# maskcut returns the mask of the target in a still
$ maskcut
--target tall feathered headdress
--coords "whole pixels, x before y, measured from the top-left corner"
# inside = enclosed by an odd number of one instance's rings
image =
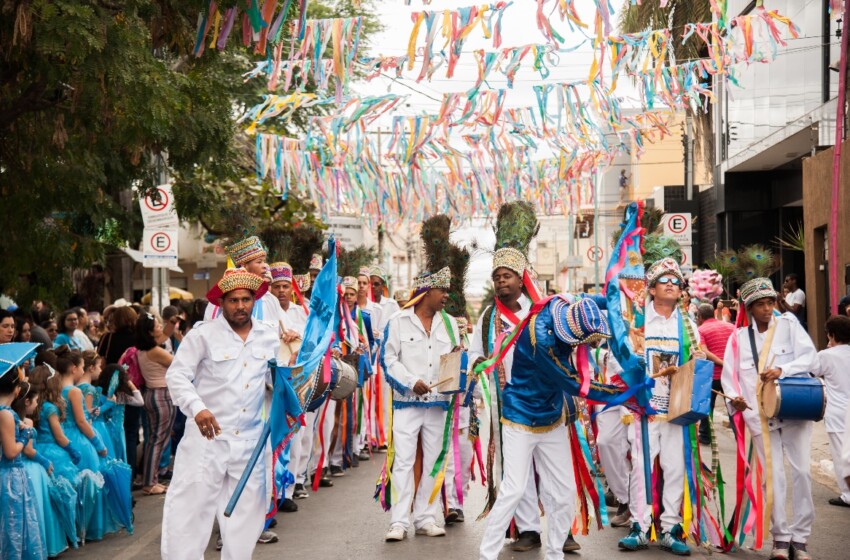
[[[530,297],[536,301],[539,297],[536,286],[530,272],[530,265],[528,261],[528,253],[531,242],[538,232],[539,225],[534,207],[529,201],[514,201],[502,205],[498,213],[495,232],[496,238],[495,250],[492,269],[507,268],[517,273],[521,277]]]
[[[435,272],[447,267],[451,270],[451,282],[449,290],[449,298],[445,309],[447,313],[455,317],[464,317],[466,312],[465,288],[466,284],[466,272],[470,257],[469,251],[465,248],[461,248],[451,243],[450,238],[451,221],[448,216],[441,214],[431,217],[423,222],[420,235],[424,244],[427,270]]]
[[[282,226],[275,224],[265,228],[260,233],[261,237],[267,244],[271,260],[288,262],[292,266],[294,274],[302,274],[307,273],[313,253],[320,253],[324,242],[324,237],[322,231],[314,225],[303,222],[294,226]]]

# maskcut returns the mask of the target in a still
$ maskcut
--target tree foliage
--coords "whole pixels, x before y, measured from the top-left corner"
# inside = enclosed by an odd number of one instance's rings
[[[142,236],[137,196],[160,183],[164,171],[174,178],[176,207],[182,220],[201,220],[212,234],[231,234],[233,208],[257,228],[273,222],[314,220],[312,205],[295,197],[280,202],[268,184],[259,184],[254,176],[253,143],[234,122],[241,110],[259,101],[263,83],[243,83],[241,74],[262,58],[233,37],[225,52],[209,50],[197,58],[192,55],[199,13],[208,8],[208,0],[4,0],[0,5],[0,192],[5,233],[0,249],[0,293],[8,293],[23,302],[37,298],[61,302],[69,295],[71,270],[103,261],[104,254],[128,243],[134,247]],[[336,7],[311,1],[310,17],[334,17],[354,14],[349,0],[341,0]],[[306,112],[293,119],[290,134],[306,124]],[[237,0],[223,0],[219,6],[235,5]],[[376,29],[372,19],[365,32]]]

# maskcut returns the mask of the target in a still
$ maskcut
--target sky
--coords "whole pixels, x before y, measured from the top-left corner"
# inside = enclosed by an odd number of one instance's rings
[[[394,70],[389,78],[382,76],[353,84],[352,88],[362,96],[375,96],[393,93],[411,96],[393,114],[412,115],[438,112],[443,93],[468,91],[477,80],[477,66],[472,51],[483,48],[489,51],[495,50],[490,39],[484,39],[480,26],[472,31],[464,46],[453,79],[446,79],[444,66],[436,72],[431,81],[415,82],[421,67],[417,63],[412,71],[405,71],[402,79],[396,80]],[[552,26],[566,39],[561,48],[572,52],[559,53],[558,58],[550,68],[551,74],[544,80],[530,68],[531,56],[526,57],[512,87],[506,95],[505,107],[537,106],[533,86],[546,83],[572,82],[586,80],[593,60],[592,42],[579,32],[571,31],[567,22],[561,22],[557,14],[552,14]],[[384,29],[372,38],[371,46],[365,56],[399,56],[405,54],[413,25],[410,13],[423,10],[440,10],[480,4],[470,1],[433,0],[427,7],[419,0],[411,0],[411,6],[405,6],[403,0],[376,0],[375,6]],[[473,253],[467,275],[469,294],[481,294],[490,276],[492,261],[491,250],[495,241],[492,226],[483,220],[477,219],[461,224],[453,234],[453,241],[465,246],[474,241],[483,249]],[[545,43],[546,39],[536,24],[536,3],[532,0],[514,0],[513,4],[506,9],[502,21],[502,48]],[[638,93],[627,80],[620,80],[616,93],[623,107],[639,106]],[[594,0],[576,0],[580,20],[588,24],[591,33],[596,8]],[[482,89],[507,89],[507,79],[494,70]],[[620,8],[629,1],[613,0],[616,13],[610,17],[616,23]],[[425,46],[425,30],[423,25],[416,42],[417,48]],[[390,118],[378,120],[376,125],[388,130]],[[435,41],[435,51],[439,51],[442,41],[439,35]],[[555,5],[555,1],[547,3],[547,13]]]

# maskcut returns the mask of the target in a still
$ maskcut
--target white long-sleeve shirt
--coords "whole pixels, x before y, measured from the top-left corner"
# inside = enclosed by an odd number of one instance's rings
[[[721,378],[724,393],[731,398],[742,397],[751,408],[743,411],[744,419],[752,434],[757,435],[762,433],[756,392],[758,377],[758,355],[753,356],[749,336],[748,327],[738,329],[727,345],[724,357],[724,365]],[[793,314],[786,313],[771,319],[771,324],[776,324],[776,329],[769,353],[775,357],[773,366],[782,370],[781,378],[796,376],[807,376],[817,365],[817,352],[808,334]],[[762,351],[768,331],[761,333],[754,327],[757,352]],[[768,419],[768,428],[772,431],[782,427],[783,421],[778,419]],[[737,342],[738,352],[737,361],[733,351],[733,340]]]
[[[375,303],[381,308],[380,321],[377,327],[380,335],[382,338],[387,322],[402,310],[396,300],[382,296],[380,302]]]
[[[307,314],[301,306],[291,302],[287,310],[280,309],[280,313],[283,317],[282,321],[285,328],[296,332],[301,335],[303,335],[307,320]]]
[[[654,374],[668,366],[678,366],[682,341],[679,334],[679,320],[681,313],[680,308],[676,307],[670,317],[666,318],[655,310],[655,302],[651,301],[646,308],[645,328],[646,362],[649,374]],[[668,413],[670,386],[670,376],[656,378],[650,401],[651,406],[657,411],[659,419],[664,419]],[[699,334],[696,324],[686,315],[683,320],[691,323],[691,331],[695,339],[691,341],[691,353],[699,350]]]
[[[827,401],[824,421],[826,431],[832,433],[845,433],[845,413],[850,402],[850,372],[848,372],[848,364],[850,364],[850,344],[840,344],[831,348],[826,349],[819,352],[816,366],[812,370],[813,374],[824,379]]]
[[[489,333],[483,332],[484,319],[486,314],[492,313],[492,308],[485,313],[482,313],[477,322],[473,334],[469,352],[469,362],[471,366],[480,357],[488,358],[491,356],[485,355],[484,337],[489,336]],[[515,313],[516,317],[520,322],[525,319],[528,315],[532,306],[531,299],[524,295],[521,295],[519,300],[520,310]],[[512,346],[508,351],[502,363],[505,370],[506,382],[510,382],[514,348]],[[508,331],[513,330],[516,326],[506,316],[502,315],[501,319],[504,331]],[[496,332],[496,337],[501,333]],[[492,352],[498,349],[491,349]],[[496,343],[494,339],[491,343]]]
[[[435,406],[447,407],[448,396],[440,394],[437,387],[429,393],[421,396],[412,391],[418,379],[431,386],[439,380],[440,357],[452,351],[452,337],[447,330],[443,319],[439,313],[433,317],[430,336],[426,332],[421,320],[414,312],[414,308],[409,308],[402,311],[388,323],[387,334],[383,344],[382,357],[388,381],[393,389],[393,404],[395,408],[410,406],[424,407]],[[455,319],[449,316],[448,319],[453,331],[453,335],[458,344],[458,329]]]
[[[276,357],[279,344],[278,329],[252,319],[252,328],[245,340],[235,333],[222,315],[193,328],[183,340],[165,376],[172,400],[186,414],[188,423],[194,423],[195,415],[207,408],[215,417],[222,431],[218,438],[226,440],[254,440],[259,438],[263,429],[262,410],[267,382],[272,381],[268,361]]]

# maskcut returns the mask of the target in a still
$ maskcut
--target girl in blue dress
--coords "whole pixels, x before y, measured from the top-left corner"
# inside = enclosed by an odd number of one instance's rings
[[[106,426],[117,459],[127,463],[127,446],[124,425],[124,413],[125,406],[144,407],[144,401],[140,391],[132,382],[127,372],[126,366],[115,364],[107,364],[95,384],[102,392],[100,408],[100,415]]]
[[[63,481],[66,486],[63,492],[52,482],[53,464],[42,454],[36,450],[37,435],[23,449],[25,471],[33,486],[35,500],[37,505],[37,514],[41,540],[48,556],[56,556],[68,548],[68,540],[60,519],[51,500],[51,494],[60,507],[63,501],[69,497],[76,499],[76,494],[68,481]],[[19,394],[12,405],[12,408],[20,418],[28,418],[35,424],[34,416],[39,402],[39,394],[29,382],[20,382]],[[66,494],[69,487],[72,493]]]
[[[73,447],[80,453],[81,459],[77,466],[80,470],[80,482],[77,488],[79,499],[77,518],[79,536],[83,542],[87,540],[101,540],[106,531],[109,520],[109,516],[103,494],[104,481],[101,471],[100,457],[107,457],[107,449],[100,437],[93,429],[86,413],[83,394],[74,382],[83,376],[83,355],[65,346],[56,349],[56,369],[62,383],[62,396],[65,403],[66,415],[63,425],[63,431]]]
[[[62,397],[62,380],[53,367],[45,363],[34,368],[30,373],[30,381],[40,397],[34,415],[34,423],[37,431],[36,444],[37,453],[52,465],[51,481],[59,498],[53,502],[54,512],[61,523],[66,541],[76,548],[78,543],[77,528],[77,506],[78,500],[77,489],[80,484],[80,469],[76,466],[81,460],[80,453],[73,447],[64,432],[62,425],[65,415],[65,403]]]
[[[0,558],[7,560],[40,560],[47,557],[38,524],[37,508],[32,484],[27,476],[22,457],[22,449],[27,446],[33,435],[32,425],[30,421],[22,422],[10,406],[18,394],[21,372],[18,367],[11,364],[4,364],[4,367],[12,366],[0,376],[0,446],[2,450],[0,457],[0,529]]]

